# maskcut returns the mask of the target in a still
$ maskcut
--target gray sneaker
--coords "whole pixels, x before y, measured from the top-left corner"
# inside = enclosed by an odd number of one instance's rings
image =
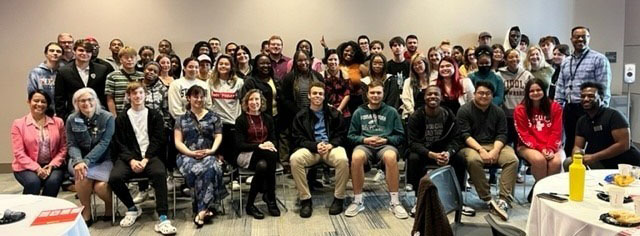
[[[365,209],[364,204],[362,203],[352,202],[347,208],[345,212],[345,216],[351,217],[355,216],[360,212],[364,211]]]
[[[510,208],[509,204],[505,201],[501,199],[500,199],[496,201],[492,200],[489,202],[489,206],[491,210],[491,213],[499,217],[504,221],[508,221],[509,216],[508,213]]]

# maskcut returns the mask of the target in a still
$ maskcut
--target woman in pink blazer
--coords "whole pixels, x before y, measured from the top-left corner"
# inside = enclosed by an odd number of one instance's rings
[[[64,161],[67,151],[65,131],[63,121],[57,117],[53,117],[53,111],[47,108],[51,102],[51,98],[43,90],[37,89],[29,93],[28,98],[30,113],[18,119],[14,120],[11,131],[13,155],[12,168],[16,180],[24,187],[23,194],[41,194],[47,196],[56,197],[63,179],[64,173],[62,168],[60,168]]]

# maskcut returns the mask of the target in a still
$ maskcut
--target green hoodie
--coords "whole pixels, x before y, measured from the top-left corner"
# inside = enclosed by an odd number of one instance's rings
[[[398,146],[403,140],[404,136],[404,132],[400,116],[396,110],[390,106],[382,103],[380,108],[376,110],[372,110],[365,104],[362,105],[356,110],[352,116],[348,134],[348,140],[354,144],[362,144],[365,137],[379,136],[387,139],[389,145]]]

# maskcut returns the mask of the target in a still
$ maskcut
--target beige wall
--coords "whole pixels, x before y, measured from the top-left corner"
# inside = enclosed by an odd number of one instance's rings
[[[128,45],[136,47],[147,44],[156,47],[160,38],[170,39],[179,55],[186,56],[196,41],[218,36],[225,43],[231,40],[248,45],[254,54],[258,51],[260,42],[273,34],[281,35],[285,42],[285,54],[292,54],[296,42],[304,37],[314,43],[316,56],[322,54],[318,40],[324,34],[330,46],[334,47],[341,41],[354,39],[360,34],[367,34],[373,39],[379,39],[386,43],[393,36],[413,33],[420,37],[420,51],[447,38],[455,44],[474,45],[479,31],[489,31],[494,35],[493,43],[502,43],[509,27],[517,25],[536,43],[539,37],[550,34],[557,35],[563,43],[568,43],[571,27],[579,24],[589,26],[592,30],[592,47],[599,51],[614,50],[618,52],[618,60],[622,61],[623,52],[625,0],[598,1],[594,0],[541,0],[535,1],[513,0],[458,1],[413,0],[409,1],[358,0],[346,1],[337,0],[315,1],[293,0],[267,1],[247,0],[225,1],[188,1],[150,0],[132,1],[116,0],[112,1],[76,0],[42,1],[25,0],[21,1],[1,1],[0,6],[0,45],[4,45],[0,58],[0,64],[5,66],[5,76],[0,81],[0,95],[6,98],[2,106],[3,113],[0,117],[0,138],[0,163],[11,162],[10,126],[13,119],[23,115],[28,111],[25,102],[26,73],[43,59],[43,46],[49,41],[54,41],[58,32],[70,32],[77,38],[91,35],[99,40],[102,47],[101,58],[108,54],[108,40],[118,36]],[[613,93],[620,93],[620,63],[612,64],[614,74]]]
[[[630,86],[632,103],[630,121],[631,121],[632,137],[637,143],[640,136],[640,115],[640,108],[638,108],[638,104],[640,104],[640,82],[637,73],[640,72],[640,30],[639,26],[640,22],[640,16],[636,13],[640,12],[640,1],[634,0],[626,1],[625,27],[624,53],[624,63],[635,63],[637,67],[636,76],[636,82]],[[624,89],[626,92],[626,85],[624,85]]]

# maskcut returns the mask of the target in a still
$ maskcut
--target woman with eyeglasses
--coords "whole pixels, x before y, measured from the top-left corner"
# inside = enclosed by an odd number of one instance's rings
[[[67,119],[66,124],[66,131],[68,151],[69,158],[68,167],[75,180],[75,187],[79,199],[84,208],[81,215],[89,227],[93,222],[91,215],[91,194],[94,192],[103,200],[106,206],[111,206],[112,200],[111,190],[108,184],[110,173],[113,166],[110,154],[110,145],[115,129],[115,118],[111,113],[101,108],[100,102],[95,91],[90,88],[82,88],[75,92],[72,98],[72,102],[75,110]],[[102,220],[106,221],[111,220],[112,212],[111,207],[105,207],[105,213]]]
[[[468,47],[464,52],[463,63],[460,67],[459,70],[461,77],[466,78],[468,77],[468,75],[478,70],[477,64],[477,60],[475,56],[475,47]]]

